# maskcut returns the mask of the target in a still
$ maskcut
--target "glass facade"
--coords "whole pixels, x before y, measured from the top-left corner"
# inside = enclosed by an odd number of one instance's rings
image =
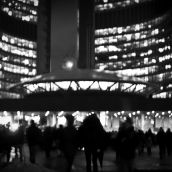
[[[96,4],[95,9],[97,11],[102,11],[112,9],[114,9],[126,7],[131,5],[143,3],[148,1],[152,1],[150,0],[96,0]]]
[[[18,93],[9,91],[8,89],[12,84],[21,82],[22,81],[34,76],[37,74],[37,42],[34,40],[29,40],[21,36],[20,37],[18,33],[12,32],[10,33],[0,27],[0,98],[19,98],[20,94]],[[28,27],[29,27],[29,23],[37,23],[37,14],[38,0],[2,0],[1,5],[1,11],[8,14],[10,17],[14,17],[22,21],[20,26],[17,26],[22,28],[22,22],[28,23]]]
[[[23,21],[32,22],[36,23],[37,21],[37,14],[38,0],[2,0],[2,3],[1,10],[10,16],[15,17]]]
[[[154,93],[153,98],[171,98],[172,94],[170,90],[170,81],[172,77],[172,67],[171,63],[172,57],[172,28],[171,11],[167,11],[167,12],[160,16],[155,17],[150,20],[125,26],[117,26],[95,30],[95,69],[99,71],[109,71],[122,74],[141,78],[148,82],[157,82],[163,86],[159,93]],[[103,7],[102,8],[108,4],[113,4],[113,8],[120,6],[124,8],[127,4],[132,5],[135,3],[143,3],[147,0],[135,0],[131,1],[125,0],[120,2],[111,0],[106,0],[102,1],[97,1],[96,10],[102,10],[99,6]],[[107,12],[109,10],[103,9]],[[122,11],[120,14],[122,15]]]

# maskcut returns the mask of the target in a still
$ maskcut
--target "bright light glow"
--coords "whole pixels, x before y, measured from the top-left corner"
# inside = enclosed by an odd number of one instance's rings
[[[142,3],[146,1],[150,1],[148,0],[131,0],[133,1],[129,0],[119,1],[114,1],[110,2],[107,0],[103,0],[103,3],[98,3],[95,7],[96,10],[99,11],[109,10],[110,9],[123,8],[125,7],[134,5],[135,3],[140,4],[138,3]]]
[[[58,117],[58,125],[62,125],[65,126],[66,124],[66,119],[63,115],[62,117]]]
[[[75,116],[79,114],[79,111],[74,111],[76,112],[72,113],[72,116]]]
[[[32,22],[37,22],[37,11],[35,7],[36,6],[38,6],[38,1],[26,0],[17,0],[23,2],[21,3],[17,3],[19,2],[13,3],[16,1],[9,1],[9,2],[4,0],[1,6],[1,10],[6,13],[10,16],[12,16],[25,21]]]
[[[61,81],[63,82],[58,82],[58,85],[62,88],[66,90],[69,88],[71,82],[69,81]]]
[[[72,61],[67,61],[65,64],[65,68],[71,70],[74,66],[74,62]]]
[[[91,90],[110,91],[114,91],[118,90],[119,86],[118,82],[113,83],[115,82],[101,81],[58,81],[54,85],[53,81],[52,83],[45,83],[31,84],[27,84],[22,87],[26,87],[26,90],[28,94],[35,92],[53,91],[64,90],[69,90],[69,89],[74,91],[81,90]],[[139,92],[143,92],[146,85],[144,84],[125,83],[121,83],[120,86],[120,90],[126,92],[132,92],[134,91]],[[126,78],[127,80],[127,77]]]
[[[152,63],[156,63],[156,60],[154,59],[152,59]]]
[[[82,88],[84,90],[88,89],[89,87],[93,82],[94,81],[79,81],[78,83],[81,89]]]
[[[117,115],[118,114],[114,113],[114,116],[117,117]]]
[[[7,111],[3,111],[4,116],[7,116],[8,115]]]
[[[106,112],[102,112],[104,111],[100,112],[100,121],[103,126],[105,126],[106,122]]]
[[[18,129],[19,125],[18,123],[11,123],[10,129],[13,133],[14,132]]]
[[[25,120],[28,121],[32,118],[31,117],[27,115],[25,115]]]
[[[83,115],[83,114],[78,112],[78,113],[75,117],[76,121],[84,122],[82,121],[85,119],[85,115]]]
[[[160,114],[156,113],[155,117],[159,117],[157,116]]]
[[[0,124],[5,125],[8,123],[11,123],[12,119],[11,116],[4,116],[6,117],[0,116]]]
[[[154,120],[152,118],[151,120],[151,124],[154,124]]]
[[[64,113],[64,111],[60,111],[58,114],[59,117],[63,115]]]
[[[23,115],[21,111],[17,111],[17,115],[18,119],[22,119],[23,117]]]
[[[76,82],[72,81],[71,80],[70,88],[71,88],[75,91],[76,91],[78,86]]]
[[[103,0],[104,3],[107,3],[109,1],[107,0]]]
[[[39,124],[40,120],[40,116],[38,115],[36,116],[34,116],[30,119],[32,119],[36,122],[35,123]]]
[[[162,92],[158,94],[154,94],[153,97],[154,98],[171,98],[172,96],[172,94],[169,92]]]
[[[105,82],[101,81],[100,83],[99,81],[100,87],[102,90],[106,90],[112,86],[113,84],[113,82]]]
[[[1,42],[0,46],[0,50],[1,49],[7,52],[11,52],[12,54],[21,55],[19,56],[24,56],[32,58],[36,58],[37,57],[36,55],[36,51],[34,50],[30,50],[23,48],[17,47],[17,44],[16,46],[8,44],[4,42]]]
[[[29,60],[27,59],[26,59],[22,62],[26,65],[30,64],[29,63]]]
[[[96,81],[95,80],[91,86],[90,84],[90,88],[94,90],[99,90],[100,88],[99,82]]]
[[[36,69],[29,69],[28,67],[24,67],[19,65],[11,64],[8,62],[3,62],[3,67],[5,71],[7,71],[15,73],[23,74],[27,75],[31,75],[32,76],[36,74]]]
[[[120,74],[130,76],[135,76],[144,75],[149,73],[149,71],[153,66],[149,67],[141,68],[130,69],[126,69],[116,71]]]
[[[45,116],[48,116],[50,113],[50,111],[46,111]]]
[[[114,59],[118,59],[118,56],[116,55],[112,56],[109,56],[109,60]]]
[[[52,126],[51,124],[52,127],[56,125],[56,115],[53,115],[52,118]]]

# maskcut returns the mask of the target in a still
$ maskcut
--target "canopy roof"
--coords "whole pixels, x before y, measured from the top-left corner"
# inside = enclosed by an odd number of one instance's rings
[[[54,73],[50,73],[39,75],[36,76],[14,85],[11,87],[15,87],[19,85],[29,84],[32,83],[32,84],[37,83],[47,82],[62,81],[66,81],[77,80],[75,81],[83,80],[106,81],[116,81],[124,83],[124,82],[131,83],[135,83],[149,85],[156,86],[152,83],[149,83],[139,78],[129,76],[125,75],[121,75],[117,73],[105,72],[101,72],[93,70],[84,70],[77,69],[73,70],[59,70],[58,72]]]
[[[129,92],[143,94],[147,96],[148,96],[157,90],[159,90],[159,86],[154,84],[155,83],[146,82],[143,80],[134,77],[121,75],[114,73],[100,72],[93,70],[87,70],[75,69],[73,70],[59,70],[58,72],[54,73],[49,73],[41,75],[36,76],[25,81],[15,84],[8,89],[10,89],[22,93],[22,95],[26,95],[35,93],[46,92],[55,92],[61,90],[70,90],[74,91],[85,90],[90,91],[88,90],[108,91]]]

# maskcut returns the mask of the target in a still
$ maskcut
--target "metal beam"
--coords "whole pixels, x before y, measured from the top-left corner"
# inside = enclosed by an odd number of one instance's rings
[[[119,110],[132,111],[138,110],[142,111],[153,110],[155,111],[160,110],[158,111],[172,110],[172,99],[158,99],[146,98],[142,96],[140,96],[129,94],[120,94],[122,93],[110,94],[109,92],[100,94],[101,93],[95,92],[89,93],[83,92],[76,92],[78,93],[69,92],[66,94],[63,92],[56,94],[57,93],[47,94],[48,93],[38,95],[34,95],[27,97],[23,99],[1,99],[0,102],[0,111],[15,111],[19,110],[24,111],[40,111],[53,110],[51,111],[64,110],[70,111],[77,110],[100,110],[117,111]]]

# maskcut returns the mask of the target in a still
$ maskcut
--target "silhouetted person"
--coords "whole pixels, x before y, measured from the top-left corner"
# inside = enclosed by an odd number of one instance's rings
[[[134,170],[134,166],[135,152],[137,145],[137,137],[133,127],[131,118],[128,117],[126,121],[125,122],[121,124],[117,137],[117,145],[119,156],[119,161],[118,159],[119,165],[119,171],[122,172],[132,172]]]
[[[4,126],[0,124],[0,153],[4,153],[4,143],[5,145],[4,140],[3,134],[4,130]]]
[[[145,135],[143,131],[142,130],[138,130],[137,134],[138,140],[138,154],[141,155],[144,153],[145,139]]]
[[[36,161],[35,162],[36,150],[36,146],[38,145],[40,137],[40,131],[38,127],[36,125],[34,121],[35,120],[31,120],[31,123],[27,130],[26,135],[28,143],[30,156],[30,162],[35,163]]]
[[[169,127],[166,132],[166,144],[167,152],[168,156],[170,156],[172,152],[172,133]]]
[[[159,153],[160,159],[163,159],[165,155],[165,150],[166,152],[165,148],[166,150],[166,136],[164,131],[162,127],[160,127],[158,132],[157,135],[157,140],[159,147]]]
[[[11,136],[11,133],[9,129],[9,126],[0,125],[0,154],[1,152],[4,156],[5,154],[6,160],[7,164],[8,163],[10,159],[11,145],[11,138],[10,140]]]
[[[78,143],[78,134],[76,128],[74,126],[74,117],[70,114],[66,114],[67,126],[62,129],[61,134],[61,148],[67,161],[67,172],[70,172],[72,168],[72,166],[77,149]]]
[[[109,136],[107,132],[106,134],[106,132],[103,127],[103,126],[100,126],[100,134],[101,132],[100,136],[99,140],[100,138],[100,144],[97,152],[98,154],[98,160],[100,164],[100,167],[103,168],[103,163],[104,153],[106,149],[110,144],[110,134]],[[101,125],[101,123],[99,124]]]
[[[100,160],[100,164],[102,167],[103,159],[103,153],[104,155],[103,149],[104,149],[103,147],[106,141],[105,139],[105,135],[106,133],[98,118],[96,114],[95,113],[85,118],[82,124],[79,128],[79,137],[81,146],[84,147],[85,154],[86,160],[86,168],[87,172],[91,172],[91,160],[93,164],[93,172],[97,172],[98,170],[97,160],[99,159]]]
[[[45,152],[46,157],[49,158],[50,156],[50,154],[53,142],[52,128],[48,126],[49,127],[46,127],[43,133],[44,146]]]
[[[146,143],[147,153],[150,157],[152,154],[152,148],[154,136],[150,128],[145,134]]]
[[[19,155],[20,161],[23,161],[23,148],[25,133],[24,135],[25,129],[23,125],[23,121],[21,120],[19,120],[19,127],[15,133],[14,136],[15,153],[17,158],[18,158],[18,152],[19,150]]]
[[[63,154],[61,152],[63,147],[61,140],[64,126],[63,128],[63,124],[62,126],[60,123],[59,128],[55,129],[54,137],[56,145],[57,151],[57,155],[60,156]]]
[[[116,156],[115,154],[115,158],[114,162],[117,163],[118,163],[119,157],[118,159],[119,155],[117,141],[117,139],[118,131],[114,131],[111,133],[111,137],[110,140],[111,138],[111,143],[110,143],[112,148],[115,152]]]
[[[7,162],[11,161],[10,160],[10,156],[12,143],[12,134],[10,130],[10,123],[8,123],[4,129],[4,130],[3,134],[5,143],[4,146],[6,147],[4,147],[6,151],[4,152],[6,152]]]

